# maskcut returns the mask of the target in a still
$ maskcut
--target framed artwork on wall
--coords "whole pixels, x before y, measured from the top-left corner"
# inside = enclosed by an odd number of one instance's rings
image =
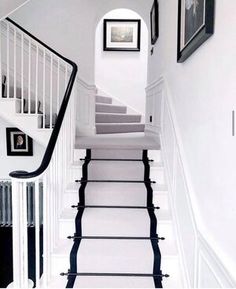
[[[151,43],[153,46],[156,42],[159,36],[159,4],[157,0],[154,0],[154,1],[150,14],[151,33]]]
[[[137,19],[104,19],[104,28],[103,32],[104,42],[104,48],[103,46],[104,51],[140,51],[141,20]]]
[[[177,61],[180,63],[184,62],[194,51],[214,33],[214,0],[179,0],[178,11],[178,28]]]
[[[16,128],[6,128],[7,149],[7,155],[10,156],[33,156],[33,140],[23,132]]]

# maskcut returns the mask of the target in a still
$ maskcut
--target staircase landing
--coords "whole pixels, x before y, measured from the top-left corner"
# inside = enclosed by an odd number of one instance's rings
[[[109,134],[103,135],[85,136],[77,137],[75,143],[75,149],[86,149],[88,148],[93,149],[139,149],[144,150],[142,149],[153,150],[160,150],[160,141],[159,136],[154,136],[143,133],[126,133],[122,134]]]

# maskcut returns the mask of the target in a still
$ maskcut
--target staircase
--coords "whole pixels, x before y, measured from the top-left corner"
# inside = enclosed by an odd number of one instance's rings
[[[30,206],[27,202],[27,188],[31,182],[34,189],[32,201],[34,207],[35,247],[34,253],[35,259],[31,269],[35,272],[34,282],[36,287],[59,288],[182,288],[183,284],[179,257],[172,217],[168,202],[168,195],[159,148],[154,137],[151,141],[143,132],[145,126],[141,122],[141,115],[128,113],[128,107],[114,103],[111,97],[96,95],[96,124],[97,134],[104,134],[108,136],[75,139],[75,96],[73,90],[77,72],[76,64],[62,56],[9,19],[1,21],[0,54],[0,77],[4,86],[0,93],[1,115],[42,144],[48,144],[41,165],[34,172],[17,171],[10,174],[13,179],[12,192],[13,270],[15,287],[26,288],[28,283],[28,225],[27,214]],[[133,138],[135,131],[142,134],[137,138]]]
[[[13,126],[17,127],[30,136],[39,143],[46,147],[50,138],[52,130],[55,125],[61,103],[71,71],[67,64],[57,53],[45,46],[33,36],[28,33],[9,18],[0,21],[0,81],[1,85],[0,96],[0,105],[1,107],[0,116]]]
[[[145,125],[141,121],[142,116],[139,114],[127,114],[127,107],[123,105],[119,105],[112,103],[114,102],[112,98],[107,96],[97,95],[96,98],[96,130],[97,134],[110,134],[125,133],[140,132],[144,132]]]
[[[71,182],[67,187],[64,197],[64,209],[60,218],[60,241],[52,256],[52,273],[53,277],[49,286],[53,287],[82,288],[162,288],[183,288],[177,247],[170,209],[168,203],[168,194],[165,184],[164,173],[161,160],[160,151],[127,150],[113,149],[107,150],[93,149],[86,151],[86,156],[81,157],[86,150],[75,150],[76,157],[75,162],[71,167]],[[154,157],[154,161],[148,160],[148,155]],[[79,178],[79,182],[73,182],[74,178]],[[153,181],[157,183],[150,183],[149,175]],[[162,278],[162,274],[171,276]],[[62,277],[58,277],[60,271]]]

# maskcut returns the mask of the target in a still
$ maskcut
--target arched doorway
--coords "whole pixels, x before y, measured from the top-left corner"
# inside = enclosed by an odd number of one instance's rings
[[[115,9],[104,15],[97,24],[95,35],[95,83],[100,90],[110,96],[117,101],[126,105],[129,109],[144,115],[145,111],[145,89],[147,81],[148,44],[148,30],[145,22],[139,14],[129,9]],[[140,52],[103,51],[103,19],[141,19],[141,39]]]

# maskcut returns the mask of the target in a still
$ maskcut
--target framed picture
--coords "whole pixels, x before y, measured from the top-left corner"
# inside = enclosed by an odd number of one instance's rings
[[[179,0],[178,15],[178,43],[177,60],[179,63],[183,62],[204,42],[213,34],[214,30],[214,0]]]
[[[153,46],[156,42],[158,38],[159,34],[159,5],[157,0],[154,0],[154,1],[150,14],[151,32],[151,43]]]
[[[10,156],[33,156],[33,143],[32,138],[31,138],[17,128],[6,128],[7,144],[7,155]]]
[[[140,39],[141,25],[141,21],[139,20],[121,19],[115,20],[117,19],[104,19],[104,51],[140,51]]]

